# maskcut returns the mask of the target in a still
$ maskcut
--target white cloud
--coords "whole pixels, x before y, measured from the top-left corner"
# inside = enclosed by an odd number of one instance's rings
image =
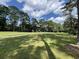
[[[73,17],[78,18],[77,12],[77,8],[75,7],[74,6],[72,13]]]
[[[61,23],[62,24],[68,16],[60,16],[55,18],[53,17],[52,17],[48,20],[51,20],[57,23]],[[78,18],[77,12],[77,8],[75,7],[74,6],[72,13],[73,17]],[[62,7],[62,6],[61,5],[61,7]]]
[[[52,21],[56,18],[52,17],[47,20],[52,20]]]
[[[56,13],[54,14],[59,14],[63,11],[61,9],[64,5],[61,4],[64,3],[64,0],[61,1],[57,0],[16,0],[20,3],[24,2],[24,4],[22,9],[25,13],[26,12],[33,17],[39,18],[44,15],[49,14],[51,12]],[[54,19],[52,20],[55,22],[57,22],[60,23],[58,22],[62,23],[63,22],[65,17],[56,17],[58,18],[51,17],[50,20]],[[7,2],[13,1],[11,0],[0,0],[0,4],[7,5]]]
[[[52,20],[54,22],[63,24],[63,23],[66,18],[66,16],[61,16],[63,17],[55,17],[57,18],[52,17],[49,19],[47,20]]]
[[[0,4],[3,5],[9,6],[7,4],[7,2],[8,2],[12,1],[10,0],[0,0]]]
[[[33,17],[40,17],[51,12],[58,13],[62,12],[61,11],[61,9],[59,8],[63,7],[62,4],[64,1],[61,1],[61,2],[58,0],[16,0],[21,3],[24,2],[24,7],[22,9],[23,11],[28,13],[29,14]]]

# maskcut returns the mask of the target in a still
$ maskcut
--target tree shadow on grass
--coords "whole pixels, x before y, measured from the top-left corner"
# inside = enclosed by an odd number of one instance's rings
[[[53,48],[53,47],[57,47],[58,50],[72,56],[71,54],[68,54],[70,53],[66,51],[65,46],[65,45],[70,44],[75,44],[76,43],[75,38],[71,37],[64,37],[61,35],[62,36],[57,36],[53,34],[44,34],[46,35],[41,35],[45,38],[51,38],[48,40],[51,40],[51,43],[49,43],[49,46]],[[56,40],[55,41],[55,42],[52,41]],[[45,41],[46,41],[46,40],[45,39]]]
[[[43,41],[46,47],[48,53],[49,59],[56,59],[55,56],[51,50],[49,46],[45,41],[44,39]]]
[[[67,53],[68,52],[64,51],[64,45],[72,43],[75,43],[74,39],[73,38],[63,37],[57,36],[53,34],[42,34],[40,35],[37,36],[39,37],[33,38],[38,35],[27,35],[23,36],[13,37],[2,39],[0,39],[0,59],[42,59],[41,54],[42,53],[44,53],[42,52],[47,50],[48,55],[49,59],[56,59],[53,52],[51,51],[50,47],[52,47],[57,46],[59,50]],[[41,47],[42,46],[37,46],[35,49],[34,45],[30,45],[30,44],[36,42],[34,41],[38,41],[40,40],[36,40],[40,37],[41,38],[45,45],[46,46]],[[46,38],[50,38],[50,39],[52,43],[49,43],[49,46],[47,42],[46,43]],[[53,44],[53,40],[56,40],[55,44],[54,42]],[[21,45],[25,45],[25,47],[21,47]],[[30,53],[33,52],[34,48],[35,50],[33,54]],[[69,39],[73,39],[73,40],[69,40]],[[31,40],[33,41],[30,41]],[[46,50],[45,48],[46,47]]]
[[[55,55],[54,54],[51,50],[47,42],[44,40],[46,38],[42,35],[40,35],[38,36],[42,38],[40,39],[44,42],[48,55],[49,59],[56,59]]]
[[[23,42],[30,40],[30,37],[28,36],[18,36],[20,37],[15,37],[2,39],[0,41],[0,59],[7,59],[7,56],[8,58],[11,53],[12,55],[12,52],[18,49],[21,49],[20,45],[23,44],[25,43]]]
[[[37,46],[34,52],[35,53],[31,55],[34,56],[30,59],[42,59],[42,57],[41,53],[42,53],[46,50],[43,45],[43,47],[38,46],[38,48]],[[44,55],[45,58],[43,59],[46,59],[46,55]],[[38,58],[38,56],[39,56],[39,57]]]
[[[13,37],[2,39],[0,39],[0,59],[42,59],[41,53],[44,53],[42,52],[46,50],[44,46],[41,47],[41,46],[34,47],[36,46],[31,44],[34,43],[36,41],[37,41],[35,37],[36,36],[38,35],[26,35],[24,36]],[[23,47],[20,45],[24,45],[24,47]],[[33,51],[34,49],[34,53]],[[33,40],[33,38],[34,38],[34,39]],[[38,38],[37,37],[37,39],[38,39]],[[31,40],[31,41],[30,42],[30,40]],[[32,54],[32,52],[33,52],[33,53]],[[46,59],[46,58],[45,57],[45,59]]]

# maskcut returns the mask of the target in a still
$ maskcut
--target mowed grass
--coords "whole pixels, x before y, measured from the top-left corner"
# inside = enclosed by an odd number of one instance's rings
[[[75,59],[73,56],[68,53],[64,47],[64,45],[69,44],[75,44],[75,42],[76,36],[70,35],[66,33],[51,33],[53,32],[49,33],[45,32],[46,33],[42,32],[32,33],[24,32],[26,33],[22,32],[0,32],[0,59]]]

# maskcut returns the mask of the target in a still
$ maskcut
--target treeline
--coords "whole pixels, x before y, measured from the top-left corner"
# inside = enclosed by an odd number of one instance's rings
[[[64,31],[69,33],[70,34],[74,34],[75,35],[79,32],[77,31],[78,27],[78,19],[74,17],[71,15],[71,17],[67,18],[64,22],[63,27],[64,25]]]
[[[27,32],[59,32],[64,31],[63,25],[59,24],[49,20],[49,21],[42,19],[38,19],[32,18],[31,20],[27,13],[25,13],[14,6],[10,6],[6,7],[7,6],[0,5],[0,31],[14,31]]]

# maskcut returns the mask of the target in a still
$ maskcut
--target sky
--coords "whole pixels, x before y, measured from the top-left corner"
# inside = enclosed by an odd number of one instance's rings
[[[65,15],[64,17],[62,11],[64,11],[60,9],[66,5],[64,3],[68,2],[66,1],[68,0],[0,0],[0,4],[8,6],[15,6],[21,10],[27,13],[28,13],[28,15],[32,18],[33,17],[38,19],[43,18],[44,19],[51,20],[58,23],[63,23],[66,18]],[[74,13],[76,18],[77,11],[76,7],[75,9],[74,7],[73,10],[72,14],[74,15]]]

